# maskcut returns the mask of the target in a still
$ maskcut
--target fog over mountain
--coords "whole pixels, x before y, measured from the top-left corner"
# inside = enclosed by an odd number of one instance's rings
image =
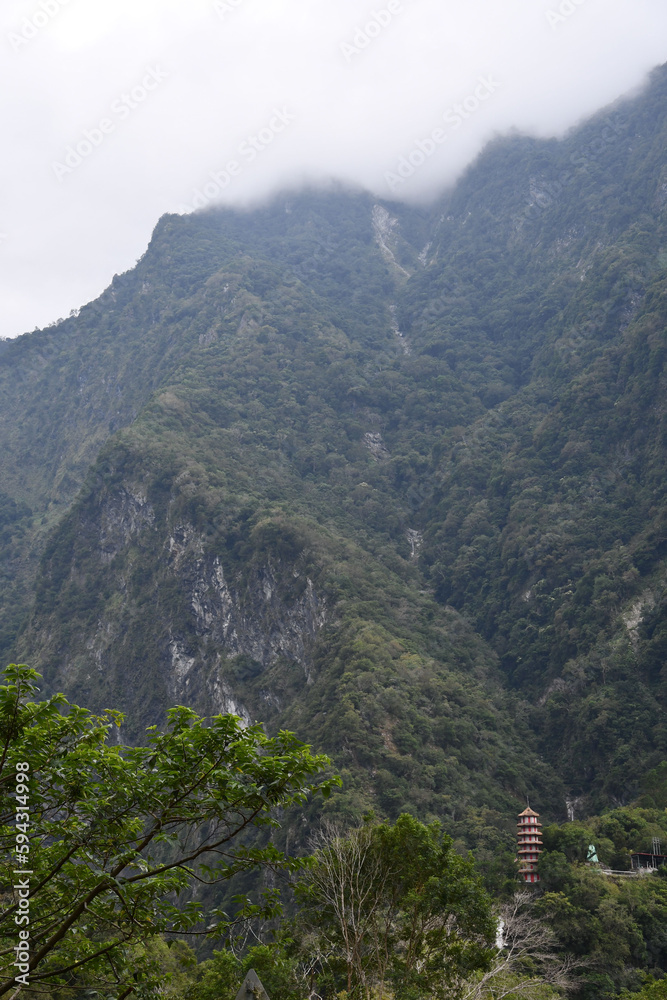
[[[182,212],[219,201],[235,205],[258,201],[280,189],[333,179],[370,190],[377,195],[411,201],[430,198],[454,180],[494,134],[516,129],[544,136],[559,135],[586,116],[642,83],[648,70],[667,59],[667,10],[659,0],[511,0],[507,3],[424,0],[379,0],[375,4],[340,0],[34,0],[12,0],[0,12],[5,57],[0,68],[3,128],[8,141],[1,168],[4,202],[0,215],[0,256],[4,307],[0,335],[12,336],[65,315],[104,289],[113,273],[125,271],[143,252],[156,219],[166,211]]]

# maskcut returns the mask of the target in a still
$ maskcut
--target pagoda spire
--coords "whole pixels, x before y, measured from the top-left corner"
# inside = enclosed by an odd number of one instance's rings
[[[519,875],[525,883],[536,883],[540,881],[538,870],[538,862],[542,847],[541,832],[541,825],[538,814],[528,807],[518,816],[518,832],[517,836],[518,844],[517,852],[519,865]]]

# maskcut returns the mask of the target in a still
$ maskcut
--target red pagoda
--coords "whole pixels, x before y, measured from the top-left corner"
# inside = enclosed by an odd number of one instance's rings
[[[542,844],[541,835],[541,825],[539,821],[539,814],[528,808],[518,816],[518,848],[519,874],[525,883],[536,883],[541,880],[537,870],[539,856]]]

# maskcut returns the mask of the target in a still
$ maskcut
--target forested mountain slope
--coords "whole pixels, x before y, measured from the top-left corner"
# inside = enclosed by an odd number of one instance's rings
[[[406,208],[345,191],[291,193],[252,211],[221,210],[160,220],[143,260],[75,318],[5,345],[0,356],[4,548],[5,655],[26,660],[85,705],[125,709],[131,735],[177,700],[205,711],[229,710],[294,730],[333,756],[346,781],[327,807],[357,818],[369,806],[392,816],[405,807],[425,818],[437,816],[493,853],[499,838],[511,846],[511,816],[525,799],[550,817],[633,798],[641,773],[666,757],[664,664],[667,649],[664,366],[667,322],[667,71],[655,72],[646,91],[582,126],[560,143],[511,136],[490,146],[452,192],[427,209]]]

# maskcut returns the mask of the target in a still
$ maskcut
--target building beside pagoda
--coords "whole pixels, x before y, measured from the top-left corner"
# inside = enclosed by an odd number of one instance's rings
[[[518,842],[517,857],[519,864],[519,876],[526,883],[536,883],[540,881],[538,870],[538,862],[542,847],[541,832],[541,824],[539,820],[539,814],[528,808],[518,816],[518,831],[517,838]]]

